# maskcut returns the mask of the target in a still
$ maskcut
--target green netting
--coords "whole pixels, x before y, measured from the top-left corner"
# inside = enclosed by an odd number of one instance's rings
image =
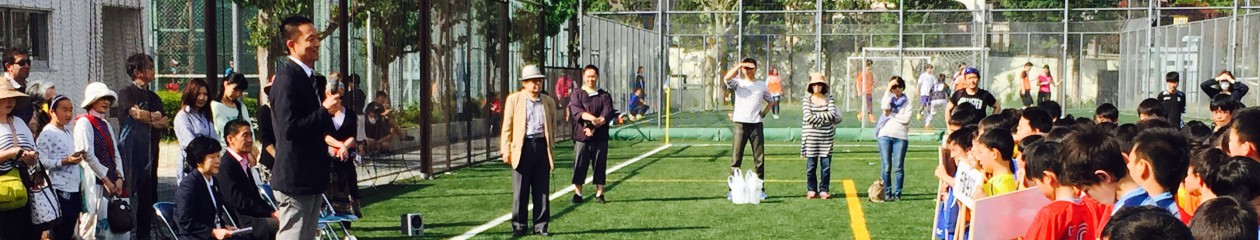
[[[671,140],[731,141],[733,134],[733,129],[729,128],[671,128],[668,133]],[[664,140],[665,129],[650,127],[627,126],[610,130],[610,137],[616,140],[635,140],[658,141]],[[849,128],[836,129],[835,139],[839,141],[875,141],[874,129]],[[800,140],[801,128],[767,128],[763,131],[766,141],[778,141],[795,142]],[[939,141],[944,133],[943,131],[922,130],[914,130],[909,134],[910,141]]]

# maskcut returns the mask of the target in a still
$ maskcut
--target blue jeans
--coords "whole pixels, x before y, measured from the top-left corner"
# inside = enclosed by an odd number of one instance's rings
[[[829,192],[829,187],[831,168],[831,156],[828,156],[822,157],[808,157],[805,165],[806,169],[807,187],[807,191],[824,192]],[[821,167],[819,172],[821,176],[820,179],[816,178],[816,167]]]
[[[907,140],[888,137],[878,137],[877,140],[882,165],[881,170],[881,180],[884,182],[886,199],[891,198],[900,197],[904,178],[904,160],[908,145]]]

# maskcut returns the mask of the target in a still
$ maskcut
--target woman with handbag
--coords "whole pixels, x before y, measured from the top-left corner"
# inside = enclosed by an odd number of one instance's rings
[[[40,164],[44,167],[51,182],[51,190],[55,191],[58,214],[57,222],[53,224],[51,231],[53,239],[73,239],[75,226],[82,209],[83,196],[80,192],[82,168],[78,164],[84,160],[84,152],[74,152],[74,139],[68,127],[73,116],[73,102],[65,96],[57,95],[45,105],[40,107],[47,115],[47,124],[42,126],[41,137],[36,140],[37,151],[39,155]]]
[[[38,156],[34,149],[33,135],[25,119],[11,115],[18,104],[29,104],[28,96],[15,89],[9,84],[0,84],[0,117],[0,142],[0,240],[8,240],[13,239],[22,240],[39,238],[37,229],[32,224],[30,200],[30,186],[35,186],[29,174],[30,166],[36,166]]]
[[[83,182],[84,213],[81,217],[78,226],[78,236],[83,239],[130,239],[131,221],[135,217],[128,214],[115,214],[129,212],[131,208],[127,204],[128,189],[124,189],[124,167],[116,147],[114,131],[105,117],[117,97],[103,82],[93,82],[85,88],[84,102],[79,106],[88,112],[76,118],[73,130],[74,152],[84,152],[85,158],[81,164],[90,170],[83,173],[84,179],[94,179]]]

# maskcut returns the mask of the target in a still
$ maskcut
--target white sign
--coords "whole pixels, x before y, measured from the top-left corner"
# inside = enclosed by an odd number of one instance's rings
[[[977,201],[977,208],[974,208],[972,220],[971,239],[976,240],[999,239],[1003,240],[1015,239],[1024,235],[1031,225],[1041,208],[1051,203],[1037,187],[1033,187],[1005,194],[985,198]]]
[[[952,188],[955,198],[965,206],[970,209],[975,209],[975,200],[972,198],[978,190],[979,192],[985,180],[984,173],[965,163],[959,163],[955,177],[955,181]]]

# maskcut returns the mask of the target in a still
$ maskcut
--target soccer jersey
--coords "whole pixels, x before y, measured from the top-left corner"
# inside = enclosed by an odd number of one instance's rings
[[[1111,206],[1106,204],[1101,203],[1089,196],[1086,195],[1081,197],[1081,203],[1085,206],[1088,211],[1090,221],[1088,222],[1094,231],[1094,237],[1090,239],[1101,239],[1101,231],[1107,222],[1111,214]]]
[[[1089,239],[1094,237],[1095,228],[1090,224],[1092,215],[1089,208],[1078,199],[1062,199],[1053,202],[1041,208],[1038,212],[1033,222],[1028,230],[1025,234],[1024,239],[1035,240],[1068,240]]]
[[[1164,209],[1168,211],[1173,216],[1180,216],[1180,210],[1176,203],[1173,193],[1169,192],[1165,192],[1160,194],[1152,196],[1148,194],[1148,198],[1141,205],[1148,206],[1156,206]]]
[[[996,174],[989,179],[983,186],[983,190],[987,196],[994,196],[1010,192],[1017,190],[1017,184],[1012,174]]]
[[[1195,195],[1190,194],[1185,188],[1179,188],[1177,195],[1175,199],[1177,204],[1184,213],[1189,215],[1193,215],[1199,206],[1200,197]]]
[[[1150,198],[1145,190],[1140,188],[1138,188],[1125,194],[1120,198],[1117,201],[1112,208],[1111,214],[1114,215],[1120,209],[1127,206],[1140,206],[1144,204]]]

